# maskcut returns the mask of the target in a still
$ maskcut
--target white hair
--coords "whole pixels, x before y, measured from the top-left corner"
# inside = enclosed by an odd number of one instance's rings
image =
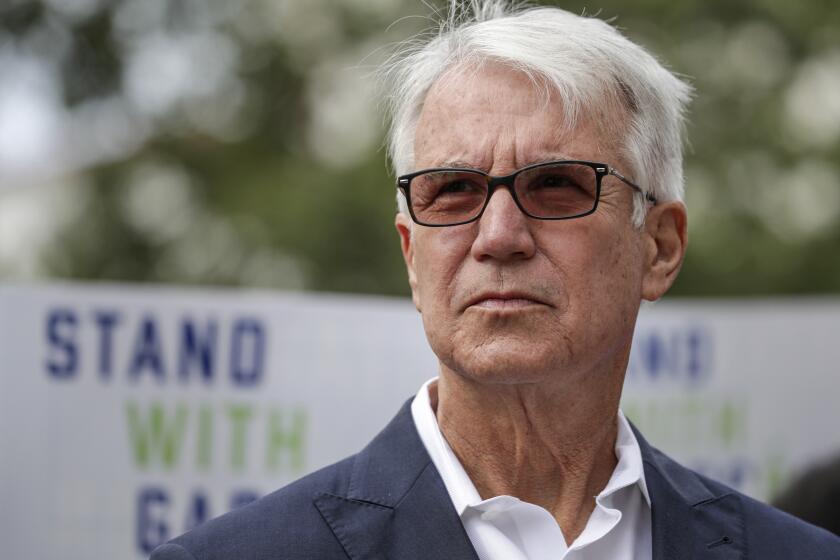
[[[429,39],[415,39],[402,44],[380,70],[390,122],[388,150],[396,175],[410,172],[414,163],[414,135],[425,98],[433,84],[449,69],[457,65],[479,66],[486,61],[500,62],[528,75],[537,87],[556,94],[564,109],[565,121],[562,125],[571,129],[580,115],[597,114],[597,109],[618,104],[627,116],[625,130],[606,129],[623,135],[623,155],[633,168],[625,171],[644,191],[662,201],[683,200],[682,142],[686,107],[691,97],[692,88],[666,69],[649,53],[602,20],[578,15],[553,7],[528,7],[503,0],[452,0],[448,13]],[[647,206],[643,194],[635,196],[633,220],[638,227],[643,224]],[[407,212],[406,201],[399,190],[397,196],[399,211]]]

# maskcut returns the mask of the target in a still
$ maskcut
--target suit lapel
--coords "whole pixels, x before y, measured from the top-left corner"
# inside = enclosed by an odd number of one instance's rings
[[[455,560],[479,560],[452,504],[441,478],[431,461],[416,431],[411,413],[409,399],[392,421],[355,459],[346,495],[322,493],[316,497],[314,503],[352,560],[373,559],[424,560],[430,558],[445,558]]]
[[[430,558],[446,558],[450,560],[479,560],[452,504],[441,478],[431,461],[416,431],[411,413],[409,400],[386,428],[355,458],[347,492],[343,494],[323,493],[316,496],[314,503],[352,560],[424,560]],[[741,501],[737,494],[716,490],[703,482],[695,473],[683,467],[651,446],[634,427],[644,463],[645,478],[652,504],[652,540],[653,560],[746,560],[747,554]]]
[[[651,499],[653,560],[743,560],[748,557],[744,531],[744,524],[741,500],[738,495],[727,491],[716,491],[704,483],[697,474],[682,466],[648,444],[634,426],[634,431],[641,447],[646,482]]]

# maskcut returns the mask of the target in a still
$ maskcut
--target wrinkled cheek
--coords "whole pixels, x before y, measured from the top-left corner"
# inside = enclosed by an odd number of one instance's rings
[[[447,343],[451,338],[451,329],[455,320],[451,306],[451,295],[448,282],[443,281],[441,276],[428,272],[435,272],[426,269],[427,274],[418,274],[418,292],[424,329],[431,347],[436,354],[451,351],[446,348]]]
[[[443,362],[448,363],[452,360],[457,343],[457,328],[452,318],[447,315],[446,311],[434,302],[429,302],[428,311],[424,311],[422,315],[424,328],[429,345],[436,356]]]
[[[587,335],[581,338],[589,344],[594,339],[619,336],[626,328],[628,319],[637,307],[640,294],[639,260],[636,246],[625,237],[629,233],[617,227],[612,229],[594,228],[579,239],[578,249],[572,256],[566,268],[567,293],[569,297],[569,314],[577,329]]]
[[[445,317],[446,306],[450,306],[456,289],[456,281],[455,274],[457,269],[453,270],[454,265],[450,254],[434,240],[423,239],[424,243],[417,243],[415,257],[415,272],[417,280],[417,290],[424,314],[433,314],[441,319]]]
[[[634,321],[639,306],[640,294],[640,273],[633,268],[634,258],[630,253],[632,249],[617,243],[603,261],[596,277],[592,278],[591,285],[598,292],[593,291],[590,297],[594,303],[591,313],[597,332],[618,335],[625,333]]]

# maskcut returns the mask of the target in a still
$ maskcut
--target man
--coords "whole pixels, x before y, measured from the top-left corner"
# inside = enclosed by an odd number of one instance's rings
[[[682,201],[681,127],[690,88],[607,24],[551,8],[508,12],[500,2],[473,2],[470,20],[458,5],[438,36],[388,66],[392,110],[391,153],[397,171],[400,208],[396,221],[413,297],[441,370],[363,451],[237,511],[210,522],[158,549],[153,559],[291,558],[494,559],[577,559],[840,558],[840,540],[685,469],[648,445],[618,410],[639,302],[661,298],[677,276],[686,249],[686,211]]]

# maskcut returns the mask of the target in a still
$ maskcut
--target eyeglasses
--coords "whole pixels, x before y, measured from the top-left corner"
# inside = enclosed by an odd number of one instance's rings
[[[515,203],[524,214],[535,219],[556,220],[577,218],[591,214],[597,209],[603,176],[612,175],[637,192],[644,193],[642,189],[606,164],[586,161],[554,161],[526,166],[509,175],[500,177],[492,176],[478,170],[466,168],[436,168],[422,170],[398,177],[397,184],[408,202],[408,208],[413,221],[420,225],[435,227],[454,226],[468,223],[480,219],[496,187],[507,186]],[[645,193],[646,200],[656,204],[656,197]]]

